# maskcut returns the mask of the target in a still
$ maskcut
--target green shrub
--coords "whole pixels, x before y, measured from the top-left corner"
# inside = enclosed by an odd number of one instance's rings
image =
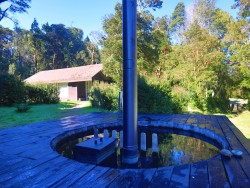
[[[191,96],[191,100],[193,103],[194,107],[195,107],[203,111],[204,111],[204,105],[203,98],[196,93],[197,92],[192,92]]]
[[[138,77],[138,113],[167,113],[165,114],[173,113],[182,113],[187,106],[188,97],[187,99],[186,93],[182,95],[176,95],[172,98],[171,92],[171,88],[168,82],[151,79],[146,79],[142,77]],[[102,83],[95,82],[92,88],[91,87],[89,98],[91,102],[93,107],[96,107],[109,110],[118,110],[118,102],[119,88],[115,83],[110,84],[101,82]]]
[[[206,108],[207,112],[214,113],[227,113],[229,110],[229,100],[225,99],[218,98],[216,97],[211,97],[211,96],[206,99]]]
[[[182,113],[186,111],[187,111],[188,104],[190,99],[189,93],[184,87],[178,86],[174,86],[173,88],[172,86],[173,108],[173,112],[176,113]]]
[[[31,108],[28,104],[24,103],[21,103],[23,104],[19,104],[15,107],[17,108],[17,112],[24,113],[22,112],[26,112]]]
[[[173,104],[171,95],[171,91],[170,87],[167,82],[161,81],[162,82],[150,81],[146,81],[146,79],[142,77],[139,77],[138,82],[138,111],[142,113],[173,113]]]
[[[95,82],[93,86],[90,91],[89,98],[91,102],[93,107],[102,108],[102,109],[111,110],[117,110],[118,108],[118,97],[120,89],[119,88],[116,84],[112,83],[110,84],[102,82]]]
[[[214,96],[209,95],[206,99],[205,101],[205,105],[207,112],[214,113],[227,113],[229,111],[230,107],[230,102],[227,95],[225,91],[221,90],[222,91],[218,91]]]
[[[25,88],[23,83],[20,79],[13,75],[7,74],[0,74],[0,105],[5,105],[10,106],[16,103],[20,103],[25,102]]]
[[[60,101],[59,96],[59,88],[55,85],[51,84],[47,84],[29,85],[27,83],[26,88],[26,96],[29,103],[38,104],[55,104],[59,102]]]

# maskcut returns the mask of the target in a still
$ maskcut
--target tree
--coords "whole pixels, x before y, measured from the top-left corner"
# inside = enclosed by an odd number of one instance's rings
[[[167,22],[166,18],[161,18],[154,21],[154,17],[147,11],[138,12],[137,21],[137,67],[139,74],[146,75],[150,75],[155,72],[158,67],[159,63],[159,56],[164,45],[168,42],[167,33]],[[101,52],[102,56],[102,61],[104,65],[104,73],[115,80],[120,86],[122,82],[122,23],[122,5],[118,3],[115,8],[116,11],[114,15],[110,15],[106,16],[103,22],[103,29],[105,33],[101,42],[103,48]]]
[[[121,85],[122,81],[122,5],[118,3],[115,8],[115,14],[106,16],[103,21],[103,28],[104,32],[105,32],[101,41],[102,42],[100,42],[103,48],[101,52],[102,63],[104,64],[104,74],[108,75],[110,77],[120,85]]]
[[[32,24],[31,23],[31,28],[30,30],[31,34],[31,38],[32,44],[30,50],[32,54],[33,52],[34,73],[39,72],[39,62],[41,61],[42,57],[42,45],[43,41],[42,40],[43,34],[36,19],[35,18]]]
[[[13,31],[7,28],[0,26],[0,73],[4,73],[8,72],[10,62],[13,49],[12,49],[11,45],[13,41]]]
[[[145,9],[148,8],[152,8],[154,10],[158,9],[156,8],[161,8],[163,3],[163,1],[161,0],[137,0],[138,10],[140,12],[141,12]]]
[[[226,25],[232,21],[232,16],[228,13],[220,9],[215,7],[215,4],[216,0],[195,0],[194,7],[194,21],[197,21],[200,26],[208,30],[210,35],[215,35],[218,39],[222,39],[227,31],[227,29]]]
[[[85,41],[84,39],[84,43],[86,47],[88,52],[91,59],[91,60],[90,64],[93,64],[99,61],[98,56],[99,58],[99,53],[97,45],[95,44],[91,41],[90,41],[89,37],[86,37]]]
[[[33,73],[35,73],[32,71],[33,65],[32,67],[33,61],[33,56],[32,58],[31,48],[32,40],[30,32],[28,30],[22,29],[18,27],[15,27],[15,31],[13,43],[13,50],[12,65],[12,69],[14,66],[15,72],[15,74],[19,76],[23,79],[29,76]]]
[[[96,45],[86,38],[84,43],[83,36],[83,32],[81,29],[72,27],[67,29],[63,24],[45,24],[40,28],[36,19],[34,19],[30,30],[20,29],[17,24],[14,31],[0,26],[0,72],[12,74],[22,79],[24,79],[39,71],[63,68],[86,65],[88,64],[100,62],[100,55],[99,50]],[[93,52],[93,47],[95,47]]]
[[[206,29],[210,30],[210,27],[213,21],[213,17],[215,13],[215,4],[216,0],[194,0],[194,18],[202,28],[206,28]]]
[[[235,4],[231,7],[234,9],[239,8],[239,15],[240,17],[250,19],[250,1],[248,0],[234,0]]]
[[[43,39],[44,43],[44,51],[43,55],[44,55],[43,61],[44,69],[54,69],[72,67],[76,66],[80,66],[92,63],[92,57],[88,50],[86,45],[83,39],[83,30],[76,28],[67,28],[62,24],[54,24],[50,25],[47,23],[42,26],[42,30],[44,33]],[[96,48],[93,61],[97,61],[100,59],[99,54],[99,50]],[[89,40],[89,44],[91,43]]]
[[[224,40],[227,50],[227,61],[230,66],[230,75],[232,82],[232,90],[237,90],[241,92],[232,94],[235,98],[235,95],[242,97],[250,98],[250,54],[249,50],[250,46],[249,39],[249,30],[248,32],[249,25],[247,21],[245,20],[240,20],[229,23],[227,26],[228,33],[225,36],[223,40]]]
[[[219,40],[214,36],[209,35],[208,31],[200,26],[197,21],[191,25],[190,29],[185,32],[186,39],[186,43],[180,46],[178,45],[173,46],[171,52],[165,55],[165,57],[162,61],[162,66],[165,73],[165,79],[169,80],[174,88],[178,88],[179,91],[188,91],[192,98],[198,108],[205,109],[207,100],[210,96],[214,100],[223,101],[223,97],[225,98],[227,89],[227,84],[223,83],[228,80],[227,75],[227,66],[222,63],[225,58],[225,56],[221,50],[221,44]],[[226,109],[227,101],[224,101],[223,105],[219,104]]]
[[[169,27],[170,33],[171,31],[173,38],[171,39],[177,43],[181,43],[182,40],[180,40],[181,38],[181,33],[183,32],[185,24],[185,6],[183,2],[181,2],[177,4],[171,18],[171,22]]]
[[[171,32],[175,32],[182,27],[184,27],[185,21],[185,6],[183,2],[181,2],[176,5],[178,6],[176,6],[171,18],[171,23],[169,27],[169,28]]]
[[[66,62],[70,62],[70,66],[69,64],[68,67],[80,66],[88,64],[91,64],[91,57],[89,53],[85,43],[83,39],[84,34],[82,30],[78,28],[74,28],[68,28],[70,32],[69,39],[69,45],[68,49],[69,51],[65,57],[66,57],[65,60]],[[99,56],[99,51],[97,48],[94,57],[96,62],[99,62],[100,54]]]
[[[218,39],[222,39],[227,32],[227,24],[228,24],[233,21],[233,20],[232,16],[228,13],[218,8],[214,10],[214,13],[211,18],[211,24],[209,29],[210,29],[211,34],[215,35]]]
[[[0,8],[0,21],[4,18],[8,18],[12,20],[13,21],[14,21],[10,16],[9,18],[8,12],[13,13],[13,14],[17,12],[19,13],[23,13],[27,12],[27,9],[31,7],[29,5],[31,1],[32,0],[0,0],[0,4],[7,3],[8,1],[8,5],[7,8],[4,9]]]

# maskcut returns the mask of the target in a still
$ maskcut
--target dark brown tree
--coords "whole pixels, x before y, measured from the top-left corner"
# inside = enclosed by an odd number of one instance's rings
[[[0,5],[3,3],[8,2],[9,2],[9,5],[7,6],[8,7],[3,9],[0,7],[0,23],[3,18],[7,18],[15,22],[9,15],[8,12],[13,13],[23,13],[27,12],[27,9],[31,7],[30,6],[29,3],[30,5],[31,0],[0,0]]]

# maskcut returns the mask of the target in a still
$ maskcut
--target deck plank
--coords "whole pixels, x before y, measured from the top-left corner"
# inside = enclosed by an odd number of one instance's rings
[[[156,169],[152,168],[150,169],[130,169],[122,171],[121,171],[119,175],[108,187],[112,188],[121,187],[149,187],[151,181],[153,176],[155,173]]]
[[[208,188],[209,186],[209,179],[207,163],[206,161],[202,161],[202,162],[191,164],[190,182],[190,187]]]
[[[17,186],[22,187],[23,183],[29,183],[29,181],[25,181],[37,175],[41,174],[42,177],[43,173],[52,168],[55,166],[60,166],[66,163],[64,162],[66,161],[70,162],[67,159],[59,157],[51,160],[48,162],[36,166],[33,164],[27,164],[24,169],[19,169],[16,171],[14,171],[14,174],[10,173],[11,174],[7,174],[7,180],[1,182],[1,186],[6,187],[10,187]],[[28,160],[24,161],[27,162],[27,161]]]
[[[171,188],[172,187],[180,187],[184,188],[189,187],[189,180],[190,170],[190,166],[188,163],[187,165],[175,166],[173,170],[172,176],[171,178],[169,187]]]
[[[108,171],[101,176],[95,181],[93,181],[89,182],[87,185],[83,186],[87,188],[98,187],[106,187],[118,177],[120,173],[120,170],[118,169],[109,169]]]
[[[24,173],[31,169],[44,164],[48,162],[49,163],[51,163],[52,160],[57,160],[58,155],[53,154],[36,160],[35,160],[24,158],[22,158],[21,162],[18,163],[12,166],[6,170],[5,171],[4,173],[0,175],[0,186],[1,184],[1,183],[10,179],[14,178],[19,175]]]
[[[51,141],[57,136],[69,131],[74,132],[77,130],[90,130],[94,127],[103,128],[106,126],[118,126],[122,124],[122,116],[118,113],[90,113],[83,115],[65,118],[18,127],[8,129],[0,130],[0,187],[86,187],[187,187],[250,187],[250,146],[249,142],[244,136],[227,118],[222,116],[202,115],[194,115],[187,114],[183,115],[145,114],[139,115],[138,120],[151,126],[161,127],[157,121],[164,122],[164,126],[170,124],[180,128],[184,125],[189,125],[193,126],[191,130],[197,130],[201,129],[213,131],[217,134],[225,138],[229,144],[229,149],[233,148],[243,151],[243,157],[232,157],[230,160],[219,155],[210,159],[191,164],[158,168],[140,169],[116,169],[79,163],[68,159],[61,156],[51,148]]]
[[[77,181],[92,170],[95,166],[86,166],[83,164],[77,164],[79,165],[75,168],[73,170],[71,173],[68,173],[67,169],[63,169],[67,172],[67,175],[56,182],[47,187],[53,188],[64,187],[68,187],[75,183]]]
[[[233,125],[233,123],[229,121],[229,119],[225,117],[221,117],[223,120],[231,130],[235,136],[236,136],[239,141],[244,147],[247,151],[249,155],[250,153],[250,141],[246,139],[246,138],[243,134],[237,127]]]
[[[170,183],[170,180],[172,175],[173,169],[175,167],[171,166],[170,167],[166,167],[158,168],[155,174],[156,175],[154,175],[149,187],[151,188],[158,187],[168,187]]]
[[[81,173],[86,173],[93,169],[94,165],[82,164],[75,162],[74,163],[70,162],[69,164],[66,163],[61,166],[53,167],[49,169],[46,173],[46,175],[45,176],[45,172],[41,178],[41,175],[39,174],[35,177],[31,178],[32,181],[30,186],[40,188],[41,186],[44,187],[50,187],[52,186],[61,180],[63,180],[67,179],[68,176],[76,171],[79,171],[81,168]],[[65,186],[66,182],[64,181],[65,184],[62,186]]]
[[[225,164],[228,174],[231,174],[231,171],[239,171],[236,176],[232,176],[236,178],[237,178],[242,181],[245,182],[245,178],[249,180],[250,180],[250,158],[246,156],[249,156],[249,154],[247,150],[242,144],[239,139],[235,136],[234,137],[234,133],[225,120],[224,117],[218,117],[218,121],[224,132],[224,134],[230,145],[231,149],[234,149],[239,150],[243,152],[243,157],[233,157],[231,161],[223,160]],[[232,184],[233,181],[234,183],[233,179],[230,179]],[[244,173],[241,173],[242,170],[243,170]],[[248,177],[245,177],[245,173],[246,175]],[[231,176],[227,175],[230,177],[232,177]],[[241,171],[240,168],[242,169]]]
[[[237,159],[233,158],[229,159],[224,157],[222,159],[224,164],[229,181],[232,187],[243,187],[241,188],[247,187],[245,188],[249,187],[250,183],[250,182],[247,176],[242,169],[241,165],[238,163]],[[250,167],[249,164],[247,168],[249,168]],[[235,173],[236,172],[238,173]]]
[[[110,169],[108,168],[103,167],[97,166],[94,168],[79,179],[69,186],[70,187],[77,187],[75,188],[79,187],[83,187],[86,186],[90,183],[92,182],[96,182],[98,178],[102,176],[104,174]]]
[[[209,183],[210,187],[218,187],[229,188],[230,186],[230,184],[227,178],[223,164],[220,156],[219,156],[212,159],[211,158],[208,162],[207,161],[208,165]]]

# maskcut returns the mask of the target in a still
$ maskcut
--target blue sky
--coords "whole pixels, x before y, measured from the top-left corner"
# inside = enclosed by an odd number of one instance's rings
[[[102,21],[104,16],[111,13],[114,13],[114,8],[117,2],[122,2],[122,0],[32,0],[31,7],[26,14],[16,14],[15,17],[19,22],[21,27],[26,29],[30,29],[30,26],[35,17],[40,25],[47,23],[52,24],[56,24],[63,23],[67,28],[71,26],[81,28],[84,32],[84,38],[92,31],[102,30]],[[180,0],[163,0],[163,8],[152,12],[156,16],[171,15],[175,7]],[[230,8],[234,0],[217,0],[217,7],[231,13],[235,18],[236,12]],[[13,24],[5,18],[0,24],[4,26],[13,29]],[[182,0],[185,4],[187,6],[193,1],[191,0]]]

